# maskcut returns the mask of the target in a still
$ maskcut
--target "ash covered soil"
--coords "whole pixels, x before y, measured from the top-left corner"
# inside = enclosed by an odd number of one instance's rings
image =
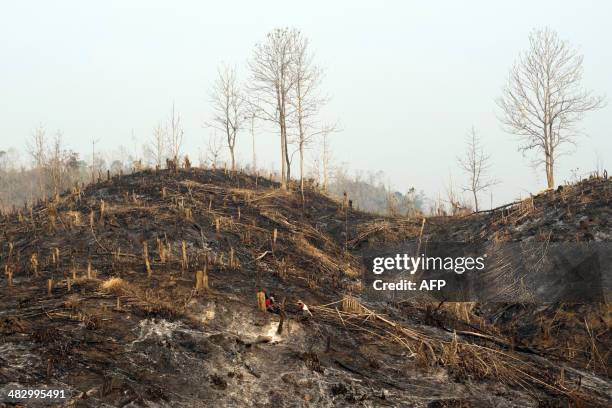
[[[242,174],[229,175],[219,170],[146,171],[114,178],[63,194],[54,200],[1,217],[0,257],[0,387],[59,388],[70,390],[70,399],[46,405],[86,407],[293,407],[297,406],[430,407],[603,407],[612,405],[612,383],[609,369],[612,311],[608,303],[582,304],[371,302],[362,297],[363,250],[415,239],[507,241],[608,242],[612,238],[610,179],[591,179],[490,212],[457,217],[413,218],[385,218],[349,209],[310,188],[303,199],[298,191],[284,191],[271,181]],[[284,311],[281,315],[257,310],[257,291],[273,292]],[[309,306],[313,316],[306,319],[295,304],[300,299]],[[43,402],[28,402],[21,406],[45,406]]]

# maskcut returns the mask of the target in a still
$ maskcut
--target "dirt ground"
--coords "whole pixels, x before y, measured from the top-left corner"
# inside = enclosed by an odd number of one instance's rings
[[[62,388],[71,396],[62,402],[27,401],[20,406],[132,407],[293,407],[297,406],[432,407],[603,407],[612,404],[612,385],[609,368],[612,314],[609,303],[585,304],[466,303],[370,302],[362,296],[363,250],[415,239],[469,241],[477,238],[488,243],[546,240],[552,242],[609,242],[612,237],[610,180],[591,179],[493,211],[459,217],[387,218],[352,210],[309,187],[302,202],[300,191],[284,191],[267,179],[215,170],[145,171],[100,182],[1,217],[0,247],[0,388]],[[263,290],[273,294],[284,310],[279,314],[257,310],[257,292]],[[299,299],[309,306],[313,316],[305,316],[295,305]],[[16,403],[0,401],[0,407],[20,405]]]

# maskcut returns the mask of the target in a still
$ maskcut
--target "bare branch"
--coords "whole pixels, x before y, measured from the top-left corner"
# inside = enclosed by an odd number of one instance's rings
[[[544,157],[536,162],[545,164],[548,188],[554,188],[554,162],[562,152],[559,148],[566,144],[574,144],[579,131],[578,124],[587,112],[603,107],[605,103],[604,97],[596,96],[581,87],[583,57],[565,41],[561,40],[555,31],[546,28],[532,31],[529,37],[530,46],[528,50],[520,55],[517,61],[510,71],[508,82],[503,91],[502,96],[496,101],[502,112],[500,120],[507,132],[518,136],[520,141],[519,149],[523,154],[534,149]]]
[[[218,70],[218,77],[214,85],[211,98],[214,112],[213,121],[207,125],[223,132],[226,136],[227,146],[230,152],[231,164],[231,170],[235,172],[235,153],[236,137],[238,133],[242,128],[245,117],[247,105],[246,101],[238,84],[235,66],[234,68],[226,65],[221,65]]]
[[[469,181],[467,186],[463,187],[463,191],[469,191],[473,195],[475,212],[479,211],[478,196],[480,192],[486,190],[498,182],[496,180],[488,178],[487,174],[490,169],[490,155],[485,153],[480,140],[477,135],[473,126],[468,135],[466,142],[466,149],[464,157],[459,157],[458,160],[460,166],[468,176]]]
[[[175,112],[175,104],[173,103],[171,112],[168,120],[167,137],[167,141],[169,153],[171,158],[176,165],[178,165],[183,141],[184,131],[182,126],[180,114]]]
[[[292,65],[295,60],[295,45],[301,34],[297,29],[278,28],[268,33],[265,43],[257,44],[249,64],[251,71],[251,79],[249,89],[253,101],[257,101],[257,108],[251,110],[259,119],[272,122],[277,125],[279,129],[281,148],[281,184],[284,189],[290,177],[290,171],[288,147],[288,119],[292,113],[290,99],[292,90],[295,85],[295,79],[292,73]]]

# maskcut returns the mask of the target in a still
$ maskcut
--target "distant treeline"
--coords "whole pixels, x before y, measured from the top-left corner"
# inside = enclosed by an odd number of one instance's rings
[[[105,160],[100,153],[95,160],[95,165],[81,159],[78,153],[58,145],[56,149],[46,149],[37,157],[31,154],[33,164],[27,167],[21,163],[19,152],[14,149],[0,150],[0,210],[9,211],[16,207],[21,207],[28,203],[34,203],[41,199],[50,198],[77,185],[86,184],[97,178],[105,178],[107,174],[114,175],[131,173],[134,169],[154,167],[149,161],[136,160],[129,156],[119,159]],[[330,172],[330,179],[328,183],[328,194],[341,200],[345,191],[354,208],[373,213],[391,215],[415,215],[423,210],[425,198],[423,192],[417,193],[413,188],[403,194],[394,190],[384,183],[384,172],[357,172],[350,174],[345,168],[339,167]],[[259,174],[268,174],[260,170]]]
[[[78,184],[85,183],[91,179],[91,166],[80,159],[78,153],[70,151],[64,151],[57,155],[50,155],[42,166],[27,167],[19,163],[19,156],[17,150],[11,149],[6,151],[0,150],[0,210],[7,211],[25,204],[35,202],[46,197],[51,197]]]
[[[352,201],[355,208],[365,211],[380,214],[406,216],[413,216],[423,212],[425,201],[425,197],[423,192],[418,192],[413,188],[404,193],[393,190],[389,185],[385,185],[384,178],[386,177],[382,171],[376,172],[356,172],[353,176],[345,169],[341,167],[334,170],[332,174],[332,179],[328,189],[330,194],[338,198],[342,198],[345,191],[348,197]]]

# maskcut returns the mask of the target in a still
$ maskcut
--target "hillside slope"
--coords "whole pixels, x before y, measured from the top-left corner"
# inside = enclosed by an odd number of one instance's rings
[[[517,214],[503,208],[504,225],[497,225],[499,212],[456,218],[428,219],[422,232],[422,219],[384,219],[350,209],[314,191],[307,191],[304,202],[298,192],[280,190],[274,182],[241,174],[230,176],[218,171],[192,169],[174,173],[146,171],[98,183],[4,217],[1,222],[0,264],[6,273],[0,279],[0,386],[54,387],[70,390],[70,399],[57,405],[99,407],[149,406],[188,407],[211,406],[415,406],[424,407],[503,406],[564,406],[567,401],[585,406],[605,406],[612,401],[611,383],[607,369],[610,346],[608,305],[583,306],[603,322],[591,329],[591,354],[600,353],[596,362],[573,361],[568,356],[539,346],[540,335],[516,339],[510,321],[533,324],[533,314],[504,307],[504,319],[496,319],[500,306],[457,304],[434,307],[418,303],[371,304],[360,298],[364,268],[360,250],[368,246],[382,246],[424,235],[462,239],[473,235],[512,234]],[[564,203],[574,216],[585,213],[594,239],[609,240],[609,180],[595,180],[587,201]],[[554,229],[543,197],[541,213],[520,214],[523,234]],[[263,288],[284,305],[282,316],[257,310],[256,293]],[[306,319],[295,305],[302,299],[314,315]],[[545,199],[552,203],[562,203],[563,195]],[[583,329],[567,327],[571,334]],[[574,196],[568,187],[566,201]]]

